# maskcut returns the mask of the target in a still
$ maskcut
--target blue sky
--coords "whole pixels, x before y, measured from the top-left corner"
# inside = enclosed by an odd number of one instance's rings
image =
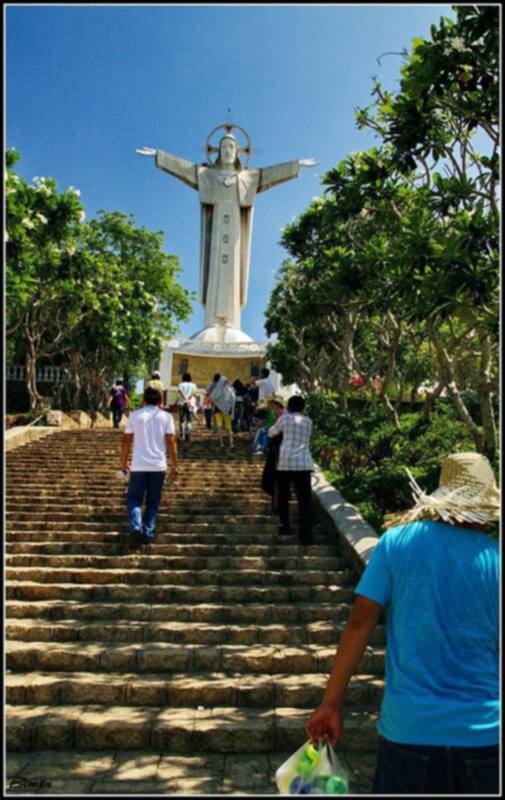
[[[302,170],[299,178],[259,195],[255,208],[248,304],[242,314],[242,329],[257,340],[265,340],[263,316],[279,265],[287,255],[279,243],[280,229],[302,212],[314,196],[322,194],[320,176],[354,150],[365,149],[377,143],[371,133],[356,130],[354,109],[370,104],[374,75],[390,90],[398,81],[402,57],[380,54],[410,49],[412,37],[428,37],[430,26],[444,16],[455,18],[450,5],[194,6],[190,5],[136,6],[26,6],[9,6],[6,11],[6,100],[7,145],[20,151],[19,173],[29,181],[34,176],[55,177],[60,187],[78,186],[88,219],[102,209],[132,213],[138,224],[163,233],[165,251],[178,255],[183,269],[178,280],[188,289],[197,290],[199,267],[199,205],[197,192],[154,167],[153,160],[136,155],[135,149],[145,144],[197,162],[203,161],[206,136],[216,125],[228,121],[231,107],[233,121],[248,131],[254,148],[250,166],[263,166],[310,156],[322,162],[317,168]],[[190,322],[181,326],[186,337],[202,328],[203,311],[196,300]]]

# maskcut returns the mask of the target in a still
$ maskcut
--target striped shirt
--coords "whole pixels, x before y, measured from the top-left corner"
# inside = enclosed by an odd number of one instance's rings
[[[279,461],[277,467],[277,471],[312,471],[315,467],[310,453],[309,445],[312,429],[312,421],[309,417],[297,412],[293,413],[288,412],[280,417],[276,423],[268,430],[269,438],[279,433],[284,433],[280,449]]]

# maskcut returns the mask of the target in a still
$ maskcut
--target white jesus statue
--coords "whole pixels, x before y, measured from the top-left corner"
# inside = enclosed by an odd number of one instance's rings
[[[298,176],[300,166],[313,166],[316,162],[311,159],[287,162],[264,168],[244,169],[239,158],[239,142],[229,130],[219,141],[218,156],[214,164],[202,166],[158,150],[145,147],[136,151],[139,155],[154,156],[156,166],[198,191],[201,205],[200,276],[199,300],[205,309],[205,328],[192,338],[210,342],[238,342],[252,340],[240,329],[240,314],[247,301],[247,295],[253,213],[255,199],[257,194]]]

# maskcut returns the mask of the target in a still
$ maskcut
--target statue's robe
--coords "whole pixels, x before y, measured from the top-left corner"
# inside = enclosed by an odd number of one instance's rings
[[[201,207],[200,284],[199,299],[205,309],[205,328],[224,323],[240,330],[240,312],[247,300],[251,239],[254,203],[257,194],[299,175],[299,161],[287,162],[264,168],[226,172],[213,167],[201,166],[158,150],[156,154],[156,166],[177,178],[199,192]]]

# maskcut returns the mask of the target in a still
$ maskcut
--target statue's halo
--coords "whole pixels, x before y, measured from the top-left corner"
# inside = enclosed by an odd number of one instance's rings
[[[252,146],[250,138],[246,131],[241,127],[237,125],[227,123],[229,124],[221,124],[215,127],[208,135],[205,148],[206,155],[209,160],[212,153],[215,153],[219,151],[219,146],[212,144],[211,140],[218,130],[225,129],[227,133],[232,133],[233,129],[239,131],[246,142],[245,146],[239,145],[238,150],[238,154],[242,153],[246,153],[246,159],[243,165],[244,167],[248,165],[252,154]],[[234,138],[238,138],[235,135]]]

